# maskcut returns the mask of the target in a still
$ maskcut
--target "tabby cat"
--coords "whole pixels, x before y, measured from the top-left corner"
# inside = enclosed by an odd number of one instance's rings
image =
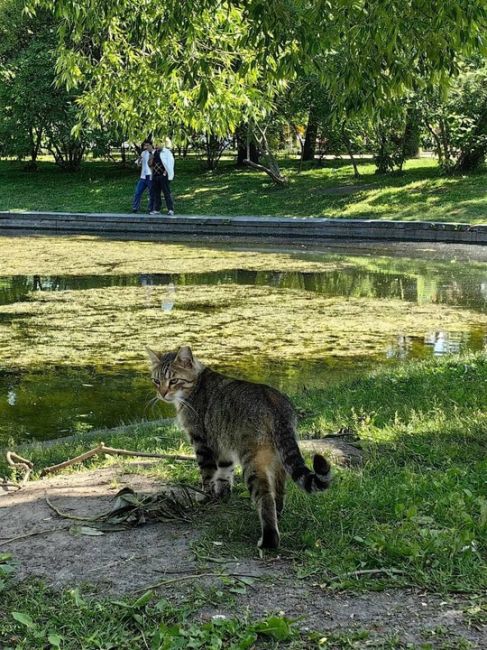
[[[331,469],[329,464],[321,455],[314,455],[313,473],[306,466],[296,440],[296,414],[289,400],[275,389],[266,385],[230,378],[203,365],[192,353],[190,347],[182,347],[176,352],[158,353],[148,350],[152,368],[152,377],[159,398],[176,406],[178,420],[194,446],[205,492],[214,497],[223,497],[231,492],[235,463],[241,464],[244,478],[259,515],[262,533],[258,543],[259,548],[277,548],[279,544],[278,519],[283,510],[286,472],[302,488],[308,492],[322,491],[330,485]]]

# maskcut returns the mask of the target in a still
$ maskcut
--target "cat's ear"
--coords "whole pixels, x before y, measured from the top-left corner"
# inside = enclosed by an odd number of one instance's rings
[[[152,367],[157,367],[160,363],[160,356],[155,352],[148,347],[146,347],[146,350]]]
[[[175,360],[175,362],[184,367],[188,368],[193,366],[194,360],[192,352],[190,346],[181,346],[178,351]]]

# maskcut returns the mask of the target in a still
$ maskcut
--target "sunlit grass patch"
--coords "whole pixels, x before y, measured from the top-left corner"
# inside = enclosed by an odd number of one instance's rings
[[[484,222],[487,203],[483,189],[485,185],[485,172],[451,178],[442,176],[435,161],[431,159],[407,160],[402,173],[377,175],[370,159],[358,160],[361,178],[354,178],[353,169],[347,160],[325,160],[322,165],[305,163],[300,169],[299,161],[284,158],[279,162],[290,183],[284,188],[275,187],[264,174],[248,169],[236,169],[233,160],[223,159],[216,172],[206,172],[197,159],[176,160],[176,176],[173,186],[178,214],[292,216],[323,216],[341,218],[375,218],[437,221]],[[53,163],[41,162],[37,174],[23,172],[20,162],[0,161],[0,209],[99,212],[129,212],[137,176],[137,169],[123,169],[109,162],[87,161],[80,172],[72,174],[62,173]],[[354,191],[340,194],[340,189],[352,186]]]
[[[486,587],[487,501],[486,497],[487,363],[484,354],[452,360],[423,362],[383,371],[319,391],[308,391],[294,397],[295,403],[307,412],[299,427],[303,435],[321,436],[341,426],[353,426],[359,435],[364,448],[365,464],[360,469],[335,468],[335,482],[326,493],[309,496],[290,483],[287,503],[281,524],[283,556],[293,560],[300,576],[309,576],[325,588],[361,587],[376,588],[388,585],[411,585],[442,592],[479,592]],[[219,543],[218,552],[227,557],[255,556],[259,527],[258,518],[250,504],[246,488],[239,480],[231,500],[207,511],[196,523],[203,533],[195,548],[196,555],[207,555]],[[190,449],[179,431],[172,426],[146,423],[113,433],[105,432],[100,436],[108,445],[148,451],[189,453]],[[91,445],[79,439],[47,447],[39,446],[17,449],[41,468],[85,451]],[[198,472],[195,463],[161,461],[148,467],[135,469],[162,481],[198,484]],[[98,457],[87,464],[89,468],[101,467],[118,461]],[[1,474],[8,469],[1,464]]]

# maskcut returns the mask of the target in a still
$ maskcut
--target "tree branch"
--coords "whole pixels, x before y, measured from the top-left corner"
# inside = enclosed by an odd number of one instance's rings
[[[243,164],[259,171],[262,171],[268,174],[276,184],[283,186],[283,185],[287,185],[288,181],[285,177],[276,174],[270,169],[260,164],[251,161],[247,159],[243,160]]]

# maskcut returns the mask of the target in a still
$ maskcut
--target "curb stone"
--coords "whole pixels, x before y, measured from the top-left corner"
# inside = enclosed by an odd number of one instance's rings
[[[280,240],[312,242],[341,239],[358,240],[431,242],[465,244],[487,244],[487,224],[472,225],[460,223],[343,219],[299,217],[279,217],[180,215],[173,217],[158,215],[143,215],[103,213],[34,212],[30,211],[18,212],[0,211],[0,231],[40,233],[149,236],[153,239],[167,240],[174,236],[180,239],[194,240],[200,237],[220,239],[226,237],[262,240]]]

